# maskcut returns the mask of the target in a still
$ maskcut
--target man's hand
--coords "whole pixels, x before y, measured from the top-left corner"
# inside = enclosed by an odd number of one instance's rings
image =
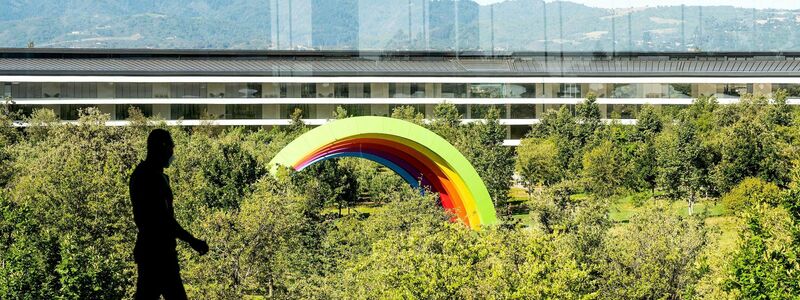
[[[194,239],[193,241],[189,243],[191,247],[201,255],[205,255],[209,250],[209,246],[208,245],[205,241],[198,239]]]

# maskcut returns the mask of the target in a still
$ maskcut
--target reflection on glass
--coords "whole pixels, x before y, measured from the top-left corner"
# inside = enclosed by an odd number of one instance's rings
[[[581,96],[581,88],[580,84],[572,83],[563,83],[559,85],[558,98],[580,98]]]
[[[614,98],[634,98],[636,94],[636,84],[622,84],[616,83],[611,85],[612,86],[611,97]]]
[[[503,84],[469,84],[469,92],[470,98],[499,98],[503,97]]]
[[[672,83],[674,84],[668,84],[669,90],[669,98],[691,98],[692,96],[692,89],[691,84],[685,83],[678,84]]]
[[[316,96],[316,90],[317,88],[316,83],[302,83],[301,86],[301,98],[315,98]]]
[[[752,93],[752,84],[717,84],[717,98],[737,98],[744,94],[748,93]]]
[[[466,98],[467,92],[466,84],[460,83],[441,83],[441,96],[445,98]]]
[[[536,98],[536,91],[535,84],[531,83],[524,83],[522,84],[507,84],[505,88],[505,93],[506,91],[505,97],[510,98]]]

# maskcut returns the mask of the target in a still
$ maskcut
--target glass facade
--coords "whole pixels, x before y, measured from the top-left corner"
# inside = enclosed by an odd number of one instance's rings
[[[173,83],[98,83],[6,82],[0,84],[2,94],[22,101],[18,105],[27,114],[37,108],[44,107],[52,109],[65,121],[79,118],[78,109],[95,105],[118,121],[129,117],[129,107],[137,107],[147,116],[159,115],[172,120],[198,120],[206,114],[215,118],[234,120],[288,120],[295,109],[301,109],[303,119],[330,119],[337,106],[344,107],[350,116],[390,116],[396,107],[410,105],[427,118],[431,118],[436,104],[443,102],[454,102],[463,119],[483,119],[491,107],[498,108],[501,119],[514,121],[508,127],[510,137],[523,136],[534,121],[550,111],[558,111],[563,105],[574,114],[576,104],[590,92],[597,95],[601,114],[606,119],[635,119],[643,103],[652,102],[665,106],[680,106],[689,104],[692,99],[702,95],[715,96],[724,101],[736,99],[747,93],[767,95],[785,89],[791,99],[800,99],[800,84],[770,83],[577,83],[435,83],[426,82],[404,83]],[[70,100],[91,99],[124,99],[111,104],[91,105],[73,101],[69,104],[57,104],[60,99]],[[281,101],[271,102],[282,98],[325,98],[329,100],[292,103]],[[253,103],[236,103],[241,98],[264,99]],[[44,104],[25,104],[31,100],[48,102]],[[185,103],[170,103],[170,99],[180,99]],[[432,98],[421,103],[414,98]]]

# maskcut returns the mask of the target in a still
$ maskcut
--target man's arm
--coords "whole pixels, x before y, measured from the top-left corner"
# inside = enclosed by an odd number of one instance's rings
[[[177,238],[186,242],[195,250],[199,252],[202,255],[208,252],[208,246],[206,242],[196,238],[192,235],[179,224],[176,219],[174,215],[174,211],[172,207],[169,207],[170,213],[171,214],[170,219],[174,228]]]
[[[206,242],[196,238],[183,228],[182,227],[173,216],[172,220],[173,220],[176,232],[177,238],[182,240],[186,242],[195,250],[202,256],[208,252],[209,248]]]

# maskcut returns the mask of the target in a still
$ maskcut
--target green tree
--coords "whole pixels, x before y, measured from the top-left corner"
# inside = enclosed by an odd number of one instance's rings
[[[547,186],[551,185],[559,181],[561,177],[557,162],[557,151],[555,142],[549,139],[533,138],[524,138],[516,148],[517,156],[515,167],[516,172],[518,173],[527,189],[529,194],[533,192],[535,188],[542,185]]]
[[[588,190],[601,197],[607,197],[615,194],[623,188],[632,166],[622,158],[621,150],[610,142],[606,141],[586,152],[583,157],[582,164],[582,175],[584,183]]]
[[[704,152],[704,148],[698,137],[694,123],[683,121],[679,121],[674,128],[659,135],[656,141],[658,164],[658,183],[672,199],[678,199],[685,198],[689,206],[689,212],[693,214],[693,207],[698,195],[708,185],[706,178],[710,167]]]
[[[676,299],[689,298],[692,294],[693,288],[700,278],[699,264],[701,251],[708,241],[708,232],[702,219],[694,217],[686,218],[670,212],[668,206],[652,204],[632,218],[630,223],[616,230],[610,231],[604,244],[605,262],[602,266],[602,283],[600,289],[603,298],[614,299]]]
[[[394,108],[391,113],[391,117],[393,118],[405,120],[414,123],[418,125],[424,125],[424,116],[423,112],[417,112],[414,106],[405,105],[403,106],[399,106]]]

